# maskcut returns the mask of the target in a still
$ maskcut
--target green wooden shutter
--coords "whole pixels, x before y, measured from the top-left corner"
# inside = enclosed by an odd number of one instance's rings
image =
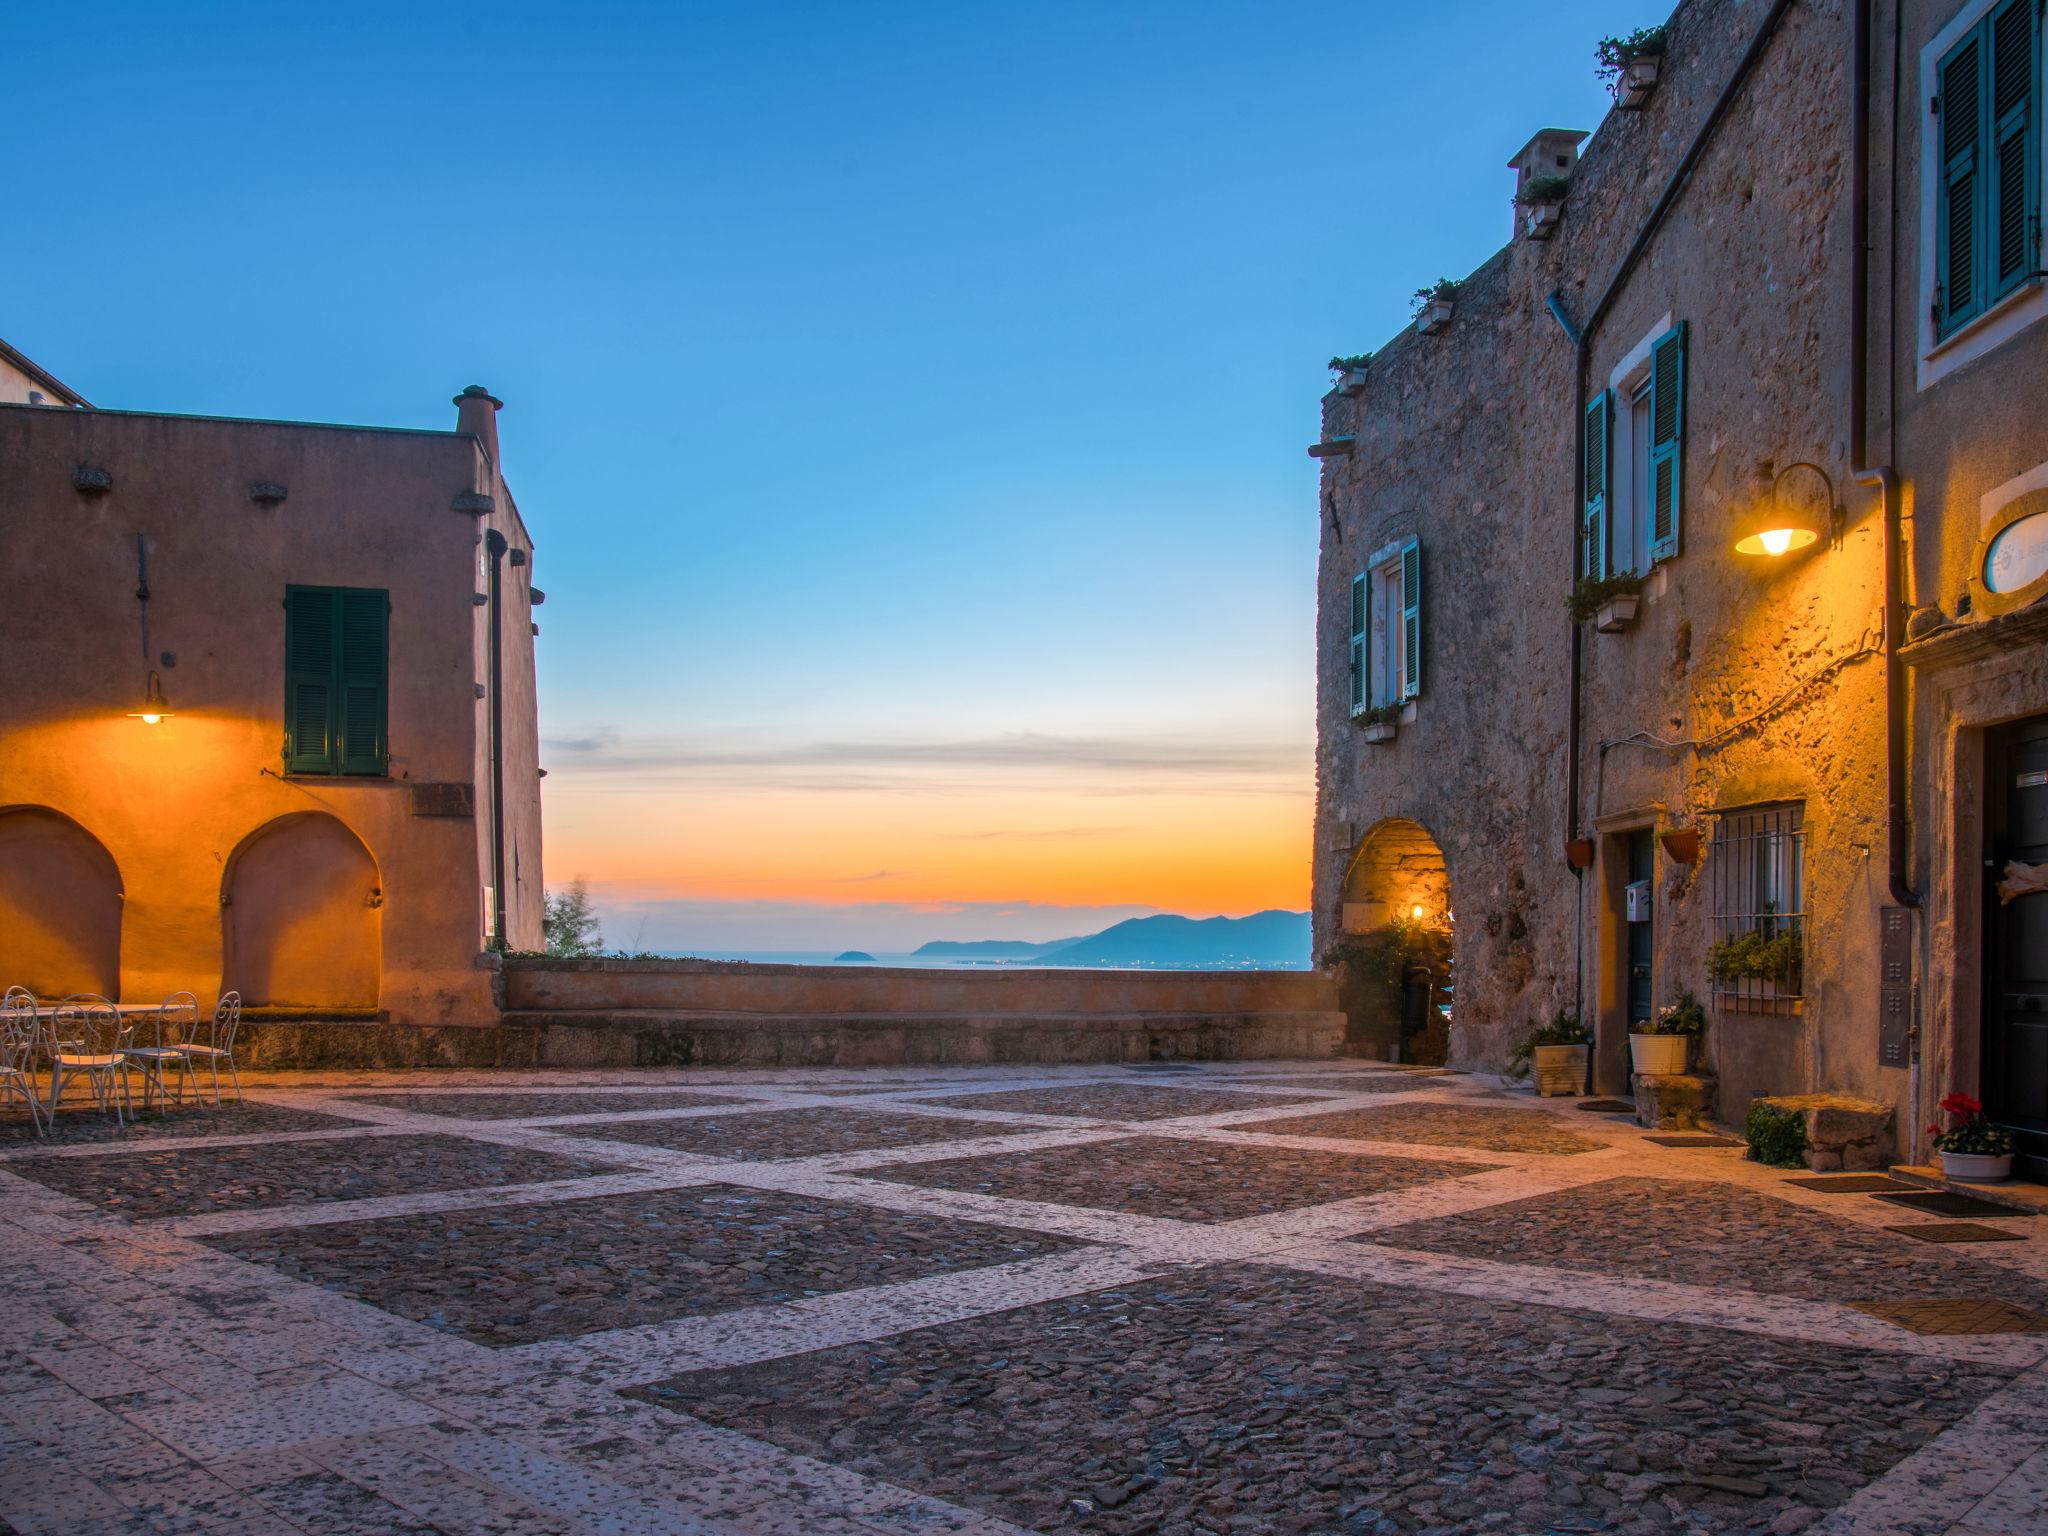
[[[1582,428],[1582,451],[1584,467],[1584,488],[1581,524],[1581,576],[1597,579],[1607,574],[1609,542],[1608,530],[1609,478],[1612,408],[1611,393],[1603,389],[1587,408]]]
[[[1984,267],[1981,280],[1987,305],[2030,279],[2038,267],[2040,163],[2037,0],[2009,0],[1991,13],[1985,25],[1984,43],[1988,58],[1988,111],[1983,127],[1989,182],[1983,204],[1987,214],[1982,240]]]
[[[334,772],[337,742],[335,672],[337,653],[337,595],[333,589],[287,586],[285,602],[286,622],[285,759],[287,772],[324,773]]]
[[[1367,693],[1368,663],[1367,629],[1369,616],[1367,574],[1359,574],[1351,583],[1350,642],[1350,709],[1355,714],[1365,706]]]
[[[1978,26],[1944,57],[1937,70],[1940,165],[1937,205],[1937,287],[1934,316],[1937,332],[1945,335],[1976,316],[1983,309],[1984,293],[1980,282],[1983,173],[1985,43],[1983,29]]]
[[[1402,544],[1400,557],[1401,595],[1401,636],[1403,666],[1401,695],[1404,699],[1418,697],[1421,690],[1421,587],[1419,538],[1410,538]]]
[[[339,619],[340,773],[379,776],[386,771],[387,660],[389,598],[383,590],[344,590],[339,593]]]
[[[1650,475],[1651,484],[1650,555],[1653,562],[1675,557],[1681,549],[1687,322],[1681,322],[1652,346],[1652,373]]]

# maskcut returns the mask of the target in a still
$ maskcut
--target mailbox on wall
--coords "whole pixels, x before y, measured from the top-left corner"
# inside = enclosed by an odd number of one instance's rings
[[[1631,881],[1625,888],[1625,907],[1626,921],[1630,923],[1646,923],[1652,920],[1652,882],[1648,880]]]

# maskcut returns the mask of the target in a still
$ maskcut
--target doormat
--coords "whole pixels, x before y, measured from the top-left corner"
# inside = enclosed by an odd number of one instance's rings
[[[1923,1191],[1909,1193],[1879,1195],[1881,1199],[1923,1214],[1950,1217],[1982,1217],[2023,1218],[2028,1214],[1999,1204],[1951,1191]]]
[[[1849,1303],[1853,1308],[1921,1335],[2028,1333],[2048,1333],[2048,1317],[1999,1299],[1980,1297],[1957,1297]]]
[[[1789,1178],[1783,1182],[1789,1185],[1822,1192],[1841,1193],[1877,1193],[1917,1190],[1918,1186],[1884,1176],[1852,1174],[1830,1176]]]
[[[1581,1101],[1575,1107],[1582,1111],[1602,1113],[1626,1112],[1633,1114],[1636,1108],[1634,1102],[1608,1098],[1600,1098]]]
[[[1887,1226],[1886,1230],[1923,1241],[1938,1243],[1983,1242],[1998,1241],[2024,1241],[2022,1234],[1965,1222],[1939,1224]]]
[[[1690,1135],[1652,1135],[1645,1138],[1647,1142],[1659,1146],[1681,1148],[1720,1148],[1745,1146],[1744,1141],[1734,1138],[1702,1134]]]

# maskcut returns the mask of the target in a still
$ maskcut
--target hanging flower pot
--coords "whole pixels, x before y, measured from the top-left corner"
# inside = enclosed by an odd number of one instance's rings
[[[1565,854],[1568,865],[1572,868],[1582,870],[1590,868],[1594,860],[1595,845],[1591,838],[1576,838],[1568,840],[1565,844]]]
[[[1662,59],[1661,53],[1634,56],[1624,65],[1616,87],[1616,98],[1618,109],[1626,111],[1642,110],[1660,78]]]
[[[1596,612],[1595,627],[1600,633],[1620,633],[1632,627],[1636,620],[1641,600],[1638,593],[1624,593],[1611,596],[1602,602]]]

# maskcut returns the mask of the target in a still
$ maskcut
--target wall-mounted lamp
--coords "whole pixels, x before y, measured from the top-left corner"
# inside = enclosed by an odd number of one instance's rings
[[[1423,919],[1425,915],[1425,908],[1419,904],[1411,907],[1411,919],[1418,921]]]
[[[145,724],[154,725],[174,714],[162,691],[158,674],[154,669],[148,673],[144,699],[134,708],[127,712],[129,718],[140,718]]]
[[[1776,557],[1816,543],[1824,534],[1836,538],[1847,513],[1836,497],[1832,480],[1818,464],[1800,460],[1772,473],[1769,496],[1741,520],[1734,548],[1740,554]],[[1827,504],[1824,524],[1809,506],[1795,506],[1787,502],[1781,493],[1782,480],[1793,471],[1803,469],[1819,476],[1826,488]]]

